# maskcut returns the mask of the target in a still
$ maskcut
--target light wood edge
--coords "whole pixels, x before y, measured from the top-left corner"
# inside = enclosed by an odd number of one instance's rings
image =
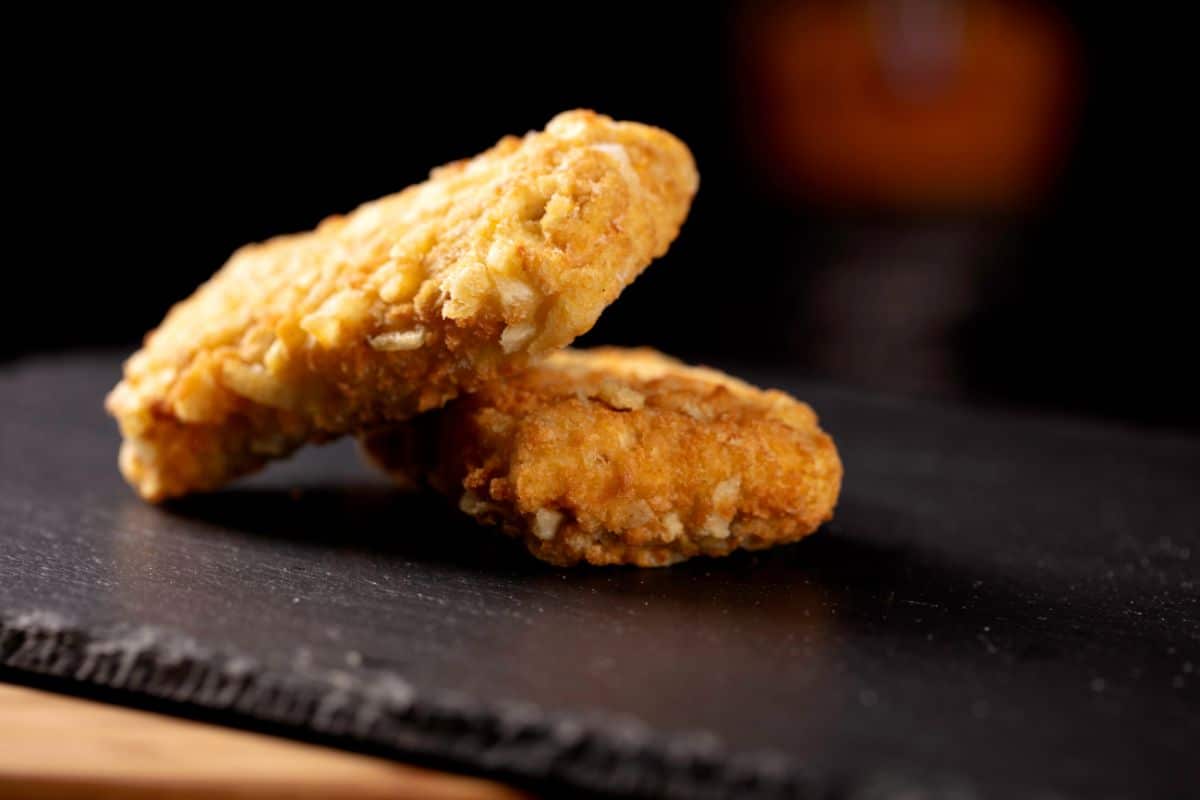
[[[428,798],[432,800],[515,800],[529,796],[491,781],[459,776],[339,750],[0,683],[0,797],[7,798],[168,798],[172,800],[217,800],[251,798],[257,800],[325,798]]]

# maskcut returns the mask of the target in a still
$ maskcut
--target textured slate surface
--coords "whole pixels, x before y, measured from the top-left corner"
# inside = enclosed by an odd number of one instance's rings
[[[112,356],[81,356],[9,365],[0,380],[0,675],[10,680],[53,674],[57,686],[87,693],[107,685],[109,698],[227,721],[510,778],[534,787],[687,796],[710,794],[885,797],[910,787],[932,797],[1195,797],[1200,781],[1200,440],[911,404],[772,379],[813,402],[842,447],[848,478],[837,521],[813,539],[779,550],[652,571],[625,569],[559,571],[533,562],[501,537],[463,523],[433,500],[396,494],[362,465],[349,444],[318,448],[226,491],[156,510],[137,501],[115,473],[116,433],[99,406],[119,367]]]

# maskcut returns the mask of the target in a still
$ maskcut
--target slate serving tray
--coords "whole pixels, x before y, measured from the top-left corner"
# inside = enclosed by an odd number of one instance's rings
[[[876,398],[758,373],[745,377],[791,390],[814,404],[842,450],[848,475],[836,522],[794,547],[660,569],[557,570],[534,562],[502,537],[460,520],[436,499],[396,493],[362,464],[349,443],[314,449],[223,492],[154,509],[138,501],[115,473],[116,432],[99,405],[119,371],[116,357],[94,354],[9,364],[0,381],[0,679],[49,682],[57,688],[507,779],[546,792],[673,796],[918,797],[1187,797],[1200,790],[1200,440],[1041,419],[1022,419]]]

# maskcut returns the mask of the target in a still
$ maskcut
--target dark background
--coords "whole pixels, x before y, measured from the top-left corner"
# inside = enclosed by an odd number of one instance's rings
[[[479,152],[506,133],[539,128],[558,111],[580,106],[669,128],[693,147],[702,175],[701,190],[680,240],[605,315],[586,343],[651,344],[692,360],[781,364],[848,385],[1001,406],[1027,407],[1150,425],[1200,430],[1192,301],[1186,285],[1196,257],[1186,244],[1192,188],[1172,138],[1181,102],[1162,58],[1183,54],[1164,43],[1171,20],[1147,8],[1134,20],[1091,4],[1006,4],[1034,27],[1057,30],[1071,80],[1052,130],[1060,146],[1044,180],[1013,198],[966,191],[932,200],[893,187],[887,198],[851,191],[837,195],[778,171],[769,128],[788,99],[767,89],[763,71],[778,70],[765,43],[775,23],[811,3],[756,3],[671,6],[617,3],[482,12],[463,4],[421,13],[340,8],[270,17],[47,12],[9,25],[10,198],[23,208],[8,225],[22,255],[8,265],[9,291],[0,358],[79,347],[131,346],[242,243],[312,226],[324,216],[421,180],[433,165]],[[929,9],[989,7],[965,0],[961,3],[875,3],[919,21]],[[839,101],[833,76],[822,89]]]

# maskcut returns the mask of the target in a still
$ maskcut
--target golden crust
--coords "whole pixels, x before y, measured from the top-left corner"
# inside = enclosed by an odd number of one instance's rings
[[[176,305],[125,366],[125,375],[106,401],[122,430],[121,470],[141,495],[151,501],[217,486],[301,445],[439,407],[461,391],[522,367],[529,358],[562,347],[592,326],[601,312],[675,238],[699,182],[688,148],[665,131],[575,110],[555,117],[543,132],[506,138],[481,155],[434,170],[428,181],[322,222],[316,230],[241,248],[219,272],[188,299]]]
[[[423,477],[481,522],[498,525],[522,540],[536,557],[561,566],[579,563],[661,566],[699,555],[722,556],[737,548],[758,549],[801,539],[830,519],[840,490],[843,469],[833,442],[819,427],[813,410],[780,391],[761,390],[714,370],[688,366],[650,350],[604,349],[556,352],[519,375],[491,384],[409,424],[373,432],[362,439],[368,455],[405,485]]]

